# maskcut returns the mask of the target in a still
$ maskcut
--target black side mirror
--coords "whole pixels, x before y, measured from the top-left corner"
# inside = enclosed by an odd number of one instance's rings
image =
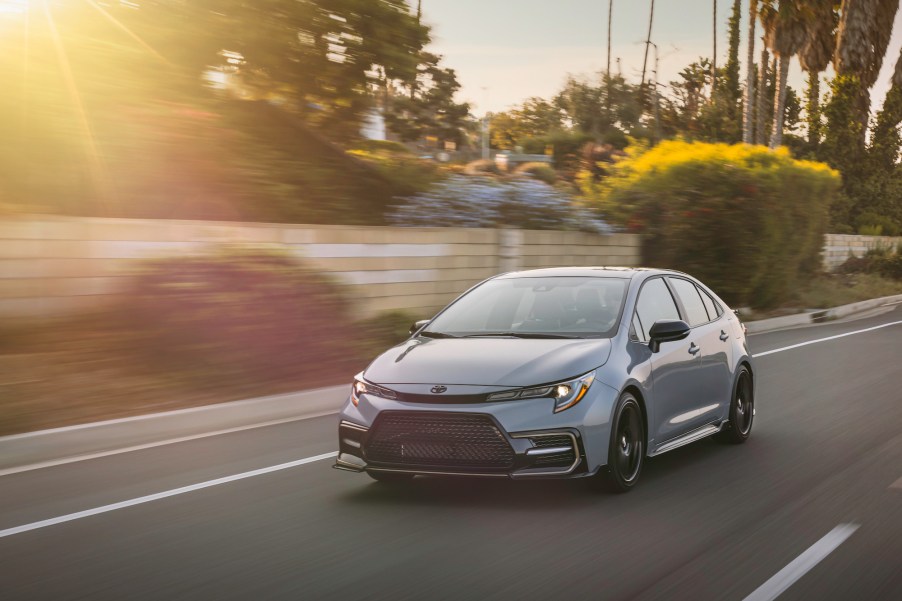
[[[412,324],[409,330],[409,334],[413,335],[414,334],[430,322],[432,320],[419,320]]]
[[[664,319],[656,321],[652,326],[649,332],[649,348],[654,353],[658,352],[660,348],[660,343],[670,341],[675,341],[683,339],[687,337],[690,331],[690,327],[685,321]]]

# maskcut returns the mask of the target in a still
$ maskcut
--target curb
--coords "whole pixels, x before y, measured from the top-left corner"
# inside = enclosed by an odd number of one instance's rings
[[[312,390],[223,403],[205,406],[5,436],[0,438],[0,476],[36,468],[165,444],[336,413],[347,398],[349,384]]]
[[[745,322],[749,333],[759,333],[798,326],[814,324],[841,318],[852,314],[883,306],[902,302],[902,294],[856,302],[824,310],[813,311],[774,318]]]

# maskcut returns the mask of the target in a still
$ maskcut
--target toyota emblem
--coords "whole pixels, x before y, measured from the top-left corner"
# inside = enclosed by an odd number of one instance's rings
[[[431,388],[431,392],[435,394],[439,394],[443,393],[447,391],[447,387],[442,385],[438,385]]]

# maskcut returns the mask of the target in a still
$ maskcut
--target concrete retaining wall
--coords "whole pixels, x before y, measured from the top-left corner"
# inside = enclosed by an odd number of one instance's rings
[[[847,260],[850,255],[861,256],[869,250],[879,247],[894,248],[902,243],[902,237],[826,234],[822,256],[825,270],[833,270]]]
[[[201,252],[216,245],[235,243],[282,249],[307,260],[316,268],[330,273],[347,286],[351,297],[358,301],[361,314],[368,315],[391,309],[404,309],[427,318],[469,286],[497,273],[523,268],[568,265],[639,265],[640,259],[639,236],[623,234],[605,236],[573,232],[446,228],[412,228],[268,224],[30,216],[0,219],[0,317],[46,316],[99,308],[114,299],[130,275],[140,266],[142,259]]]

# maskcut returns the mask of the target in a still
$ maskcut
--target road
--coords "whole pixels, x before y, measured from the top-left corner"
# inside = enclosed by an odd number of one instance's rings
[[[333,470],[328,458],[232,480],[228,477],[334,451],[336,418],[330,416],[233,433],[0,477],[0,599],[544,599],[565,597],[600,599],[721,599],[772,598],[785,587],[779,599],[902,599],[902,305],[879,316],[752,336],[751,345],[758,356],[757,416],[752,437],[744,446],[724,446],[708,439],[650,460],[636,491],[618,496],[593,493],[576,482],[417,479],[411,486],[393,490],[360,475]],[[57,523],[41,521],[136,499],[135,504]],[[901,323],[795,348],[785,347],[894,322]],[[182,487],[191,487],[172,496],[141,498]],[[23,531],[10,529],[38,523],[41,527]]]

